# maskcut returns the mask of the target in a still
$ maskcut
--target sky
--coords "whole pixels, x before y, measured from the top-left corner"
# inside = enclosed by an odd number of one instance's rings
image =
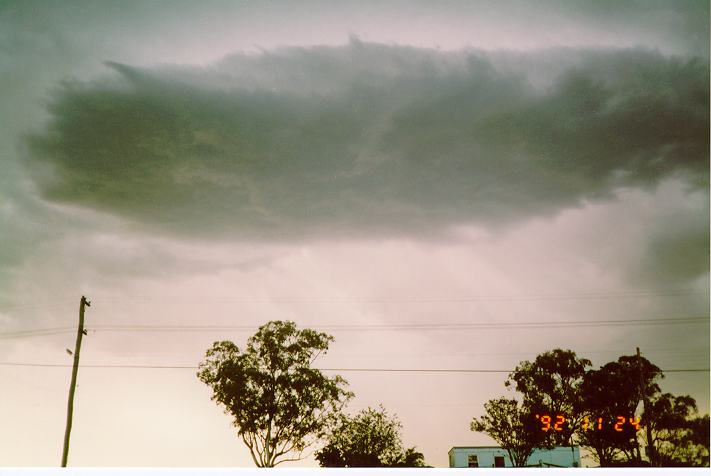
[[[194,370],[214,340],[230,339],[241,346],[259,325],[278,318],[331,333],[336,339],[317,365],[323,368],[512,370],[518,363],[555,348],[571,349],[597,367],[639,350],[663,370],[709,369],[709,4],[703,1],[509,1],[373,2],[0,1],[0,405],[0,466],[56,466],[60,462],[73,344],[80,296],[88,299],[69,460],[72,466],[252,466],[250,455]],[[403,442],[422,451],[429,465],[446,466],[450,447],[493,444],[488,437],[468,430],[486,400],[514,393],[503,386],[507,373],[356,372],[340,371],[356,395],[347,408],[352,412],[382,404],[403,422]],[[695,397],[701,412],[709,412],[709,372],[667,372],[662,390]],[[311,456],[285,467],[316,466]]]

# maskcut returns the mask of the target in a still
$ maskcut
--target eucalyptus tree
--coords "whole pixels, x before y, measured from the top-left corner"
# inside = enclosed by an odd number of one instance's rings
[[[402,442],[401,435],[402,424],[396,416],[390,416],[382,406],[377,410],[369,407],[352,416],[341,414],[335,418],[325,439],[327,444],[314,455],[322,467],[426,467],[424,456],[413,447],[405,449]]]
[[[581,398],[578,414],[583,415],[587,423],[578,433],[578,440],[581,445],[589,450],[601,466],[613,466],[626,463],[642,464],[638,440],[642,422],[638,410],[641,402],[659,392],[657,380],[663,377],[661,370],[645,358],[638,356],[620,356],[617,361],[607,363],[598,369],[588,371],[581,386]],[[617,425],[610,421],[616,419]]]
[[[198,378],[213,389],[212,399],[224,407],[225,413],[231,416],[239,435],[249,450],[255,464],[259,467],[273,467],[283,462],[301,459],[303,451],[323,435],[325,426],[331,416],[338,413],[353,394],[347,390],[347,382],[340,376],[329,377],[312,367],[314,360],[326,352],[334,337],[311,329],[298,329],[292,321],[271,321],[259,328],[255,335],[251,336],[243,350],[231,341],[216,342],[206,353],[206,359],[199,365]]]
[[[498,443],[502,448],[506,450],[513,465],[517,467],[525,467],[535,448],[551,448],[550,438],[541,429],[531,409],[526,407],[526,404],[513,399],[502,397],[497,399],[490,400],[484,404],[485,415],[473,419],[470,427],[472,431],[485,433]]]
[[[588,368],[592,365],[590,360],[578,357],[575,352],[569,350],[555,349],[538,355],[534,361],[523,361],[513,371],[505,383],[507,387],[512,386],[523,395],[523,403],[526,407],[539,414],[546,414],[558,419],[558,415],[564,418],[564,424],[558,425],[555,431],[547,431],[552,444],[571,446],[571,451],[575,442],[575,438],[580,429],[585,417],[579,411],[583,397],[581,388]]]

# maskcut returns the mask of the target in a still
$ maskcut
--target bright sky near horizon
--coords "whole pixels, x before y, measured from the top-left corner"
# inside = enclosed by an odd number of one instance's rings
[[[600,365],[641,348],[646,358],[666,370],[709,369],[709,4],[704,1],[481,1],[424,2],[4,1],[0,4],[0,273],[0,466],[59,466],[71,368],[4,365],[8,363],[70,365],[80,295],[89,297],[69,464],[75,466],[253,466],[247,450],[193,370],[214,340],[231,339],[241,346],[256,327],[272,319],[287,319],[334,334],[335,343],[317,365],[324,368],[508,370],[546,350],[568,348]],[[356,395],[349,410],[383,405],[402,420],[404,444],[422,450],[429,465],[444,467],[450,447],[492,443],[468,427],[488,399],[512,393],[503,386],[507,373],[341,372]],[[709,412],[709,372],[668,372],[661,389],[695,397],[702,412]],[[311,457],[290,466],[315,466]]]

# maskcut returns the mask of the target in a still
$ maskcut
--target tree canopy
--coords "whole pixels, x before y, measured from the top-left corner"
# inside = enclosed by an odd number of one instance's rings
[[[643,419],[649,427],[650,442],[647,436],[647,445],[653,447],[652,457],[650,462],[652,466],[709,466],[709,420],[708,415],[699,417],[695,400],[688,395],[677,396],[667,393],[654,396],[643,414]]]
[[[698,415],[694,398],[661,393],[658,382],[664,375],[658,367],[639,355],[623,356],[596,369],[589,369],[592,363],[569,350],[556,349],[539,355],[534,360],[521,362],[504,383],[521,394],[520,402],[511,398],[498,398],[485,403],[486,416],[472,420],[471,430],[485,433],[507,450],[514,465],[523,465],[534,449],[578,444],[589,450],[601,466],[709,466],[709,415]]]
[[[285,461],[300,459],[304,449],[322,435],[328,417],[339,411],[345,402],[354,395],[347,390],[347,382],[340,376],[328,377],[310,366],[318,356],[326,352],[333,337],[310,329],[298,329],[292,321],[272,321],[259,328],[255,335],[249,338],[245,349],[241,350],[231,341],[216,342],[206,353],[206,359],[199,365],[198,378],[213,389],[212,399],[224,407],[226,413],[233,417],[233,424],[249,450],[255,464],[260,467],[272,467]]]
[[[500,446],[506,450],[514,466],[521,467],[526,466],[528,459],[536,448],[547,446],[546,435],[540,429],[540,425],[530,410],[516,400],[502,397],[497,399],[491,400],[484,404],[486,414],[479,418],[474,418],[471,423],[471,430],[485,433],[497,442]]]
[[[513,387],[523,395],[523,402],[529,409],[540,414],[559,415],[564,415],[567,423],[561,427],[561,431],[551,431],[547,432],[551,444],[572,445],[574,436],[583,418],[578,411],[582,397],[581,388],[587,368],[591,366],[590,360],[578,357],[572,350],[555,349],[537,356],[533,362],[525,361],[521,362],[510,375],[504,385]]]
[[[335,418],[326,437],[327,444],[320,450],[315,453],[315,457],[322,467],[425,467],[424,456],[414,448],[404,449],[400,434],[402,426],[396,416],[390,417],[382,406],[378,410],[371,408],[364,409],[353,417],[343,414]]]
[[[643,357],[633,356],[622,356],[616,361],[605,364],[600,369],[588,371],[581,386],[582,401],[578,412],[591,421],[603,416],[607,420],[618,416],[633,417],[642,399],[652,395],[660,390],[655,381],[662,377],[660,369]],[[599,429],[587,431],[579,431],[578,435],[580,444],[589,449],[601,466],[611,466],[622,457],[628,461],[641,463],[636,429],[631,425],[623,425],[620,432],[612,424],[605,424]]]

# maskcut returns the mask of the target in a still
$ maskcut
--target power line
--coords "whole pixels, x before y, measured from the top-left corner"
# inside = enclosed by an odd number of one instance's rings
[[[687,291],[670,289],[653,292],[636,291],[620,292],[608,291],[561,294],[501,295],[457,296],[439,296],[417,297],[401,296],[389,297],[339,296],[304,298],[285,297],[263,298],[256,298],[225,296],[205,296],[199,297],[179,295],[113,295],[99,296],[100,301],[195,301],[228,302],[254,304],[287,303],[332,303],[336,304],[369,303],[445,303],[491,301],[569,300],[606,299],[622,299],[637,298],[705,296],[709,294],[709,290],[701,291]],[[71,304],[72,300],[60,298],[39,302],[35,300],[28,302],[21,302],[11,305],[0,305],[1,310],[31,309]]]
[[[459,323],[391,324],[362,324],[328,325],[305,324],[302,326],[323,330],[346,331],[383,330],[430,330],[500,328],[562,327],[574,327],[636,325],[656,325],[709,323],[709,317],[699,316],[697,317],[646,319],[638,319],[571,321],[546,321],[512,322]],[[199,331],[222,330],[253,330],[257,326],[231,326],[209,325],[183,326],[155,325],[110,325],[106,326],[96,326],[95,330],[116,331]]]
[[[493,322],[477,323],[378,324],[326,325],[305,324],[303,326],[320,330],[337,331],[427,331],[450,330],[485,329],[540,328],[605,327],[660,325],[699,324],[709,324],[709,316],[693,316],[695,317],[671,318],[606,320],[568,321]],[[113,332],[198,332],[221,331],[251,331],[256,329],[259,325],[241,325],[235,326],[213,325],[99,325],[91,327],[92,331]],[[53,328],[42,328],[0,333],[0,339],[28,337],[57,334],[72,331],[71,327],[57,327]]]
[[[73,302],[68,299],[56,299],[40,302],[35,301],[29,302],[19,302],[15,304],[8,306],[4,305],[0,305],[0,310],[4,311],[8,310],[27,309],[34,309],[48,307],[65,306],[69,305]]]
[[[357,372],[379,372],[422,373],[511,373],[513,370],[483,369],[427,369],[417,368],[413,369],[395,368],[319,368],[320,371]],[[81,368],[111,368],[134,369],[188,369],[193,370],[198,369],[198,366],[181,365],[157,365],[135,364],[84,364]],[[7,366],[42,367],[72,367],[68,364],[52,364],[17,362],[0,362],[0,365]],[[695,372],[709,372],[711,369],[668,369],[661,372],[668,373]]]
[[[298,298],[286,297],[263,298],[259,299],[229,296],[196,297],[167,295],[163,296],[144,295],[122,296],[103,296],[99,298],[104,301],[112,300],[129,301],[192,301],[229,302],[250,304],[315,303],[339,304],[370,303],[443,303],[498,301],[521,301],[554,300],[620,299],[655,297],[683,297],[708,295],[710,291],[663,291],[659,292],[601,292],[562,294],[549,294],[469,296],[391,297],[338,296],[328,297]]]
[[[155,365],[133,364],[83,364],[81,368],[118,368],[131,369],[135,368],[156,369],[197,369],[197,366],[175,365]],[[0,362],[0,365],[5,366],[39,367],[48,367],[61,368],[72,367],[68,364],[50,364],[38,363],[16,362]]]
[[[74,330],[70,327],[56,327],[54,328],[44,328],[25,330],[16,331],[12,332],[0,333],[0,339],[18,338],[27,337],[44,336],[49,335],[53,335],[72,332]]]

